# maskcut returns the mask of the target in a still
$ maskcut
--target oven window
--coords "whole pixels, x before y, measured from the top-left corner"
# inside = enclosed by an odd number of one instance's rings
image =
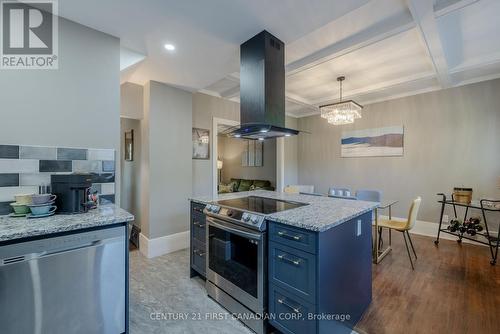
[[[257,278],[258,272],[257,268],[258,262],[258,242],[231,233],[217,228],[213,226],[209,226],[209,268],[216,273],[256,298],[257,298]]]

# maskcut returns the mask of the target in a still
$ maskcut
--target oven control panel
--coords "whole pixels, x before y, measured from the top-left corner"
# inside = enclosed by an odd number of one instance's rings
[[[249,224],[257,226],[261,225],[264,221],[264,217],[259,215],[244,212],[242,216],[242,221]]]
[[[218,214],[219,213],[221,209],[220,206],[215,205],[211,204],[207,204],[205,209],[210,213],[214,213]]]
[[[214,214],[220,216],[224,216],[240,222],[244,224],[249,226],[250,228],[255,229],[262,231],[266,229],[265,217],[261,215],[256,214],[231,208],[221,206],[213,204],[208,204],[204,210],[207,215]]]

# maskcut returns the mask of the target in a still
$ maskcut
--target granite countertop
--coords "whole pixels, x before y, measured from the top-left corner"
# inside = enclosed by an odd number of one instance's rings
[[[41,236],[61,232],[73,231],[81,229],[110,225],[120,223],[129,222],[134,220],[134,216],[120,208],[114,205],[103,205],[86,213],[70,215],[57,214],[46,218],[26,219],[28,218],[15,218],[7,216],[0,216],[0,242],[9,241],[28,237]]]
[[[271,191],[257,190],[258,191],[241,192],[222,194],[215,196],[195,197],[191,198],[192,201],[204,204],[214,202],[218,200],[239,198],[250,196],[257,196],[298,202],[307,203],[308,205],[276,213],[265,215],[269,220],[314,231],[322,232],[339,225],[353,218],[377,208],[380,203],[354,200],[349,200],[320,196],[280,193]]]

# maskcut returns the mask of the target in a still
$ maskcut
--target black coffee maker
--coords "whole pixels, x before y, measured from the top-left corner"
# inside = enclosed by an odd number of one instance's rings
[[[89,198],[90,188],[92,185],[92,178],[91,174],[70,174],[66,175],[51,175],[51,179],[52,193],[57,195],[56,203],[57,207],[57,212],[70,214],[83,213],[87,212],[93,203],[89,203]]]

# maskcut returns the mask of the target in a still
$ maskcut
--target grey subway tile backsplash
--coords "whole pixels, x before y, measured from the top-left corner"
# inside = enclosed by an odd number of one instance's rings
[[[3,173],[5,174],[0,173],[0,187],[8,187],[19,186],[19,174],[15,173]]]
[[[101,189],[100,193],[103,195],[110,195],[115,194],[115,184],[113,183],[104,183],[102,184],[101,185]]]
[[[39,161],[37,160],[27,159],[23,160],[17,159],[0,159],[0,173],[39,173]]]
[[[73,163],[73,172],[84,173],[101,173],[103,170],[102,166],[104,162],[93,160],[74,160]]]
[[[104,173],[102,174],[98,174],[92,175],[92,182],[95,183],[114,183],[115,181],[115,175],[112,173]]]
[[[106,160],[107,161],[102,161],[102,171],[105,172],[114,172],[115,170],[115,162],[113,159],[112,161]]]
[[[87,158],[87,149],[83,149],[63,148],[57,148],[57,160],[86,160]]]
[[[49,173],[39,173],[35,174],[20,174],[19,179],[19,185],[24,186],[30,186],[49,185],[51,182],[51,174]]]
[[[0,187],[0,202],[5,202],[9,201],[11,202],[15,201],[15,195],[22,194],[33,194],[38,193],[38,186],[25,186],[21,187]]]
[[[115,150],[111,149],[89,149],[88,152],[88,160],[115,160]]]
[[[72,172],[72,161],[56,160],[40,160],[39,163],[39,172]]]
[[[19,159],[29,159],[52,160],[57,160],[57,149],[54,147],[49,147],[29,146],[20,146],[19,151]]]
[[[0,202],[0,215],[6,215],[11,213],[12,211],[13,213],[12,207],[10,205],[11,202]]]
[[[115,203],[115,195],[100,195],[99,198],[99,202],[101,205],[104,204]]]
[[[0,145],[0,159],[18,159],[19,157],[19,146],[15,145]]]
[[[93,184],[91,190],[98,193],[101,198],[101,203],[115,203],[115,149],[96,149],[53,147],[26,145],[0,145],[0,216],[13,212],[10,203],[14,201],[14,196],[18,194],[38,193],[40,186],[50,186],[52,174],[88,173],[92,175]]]

